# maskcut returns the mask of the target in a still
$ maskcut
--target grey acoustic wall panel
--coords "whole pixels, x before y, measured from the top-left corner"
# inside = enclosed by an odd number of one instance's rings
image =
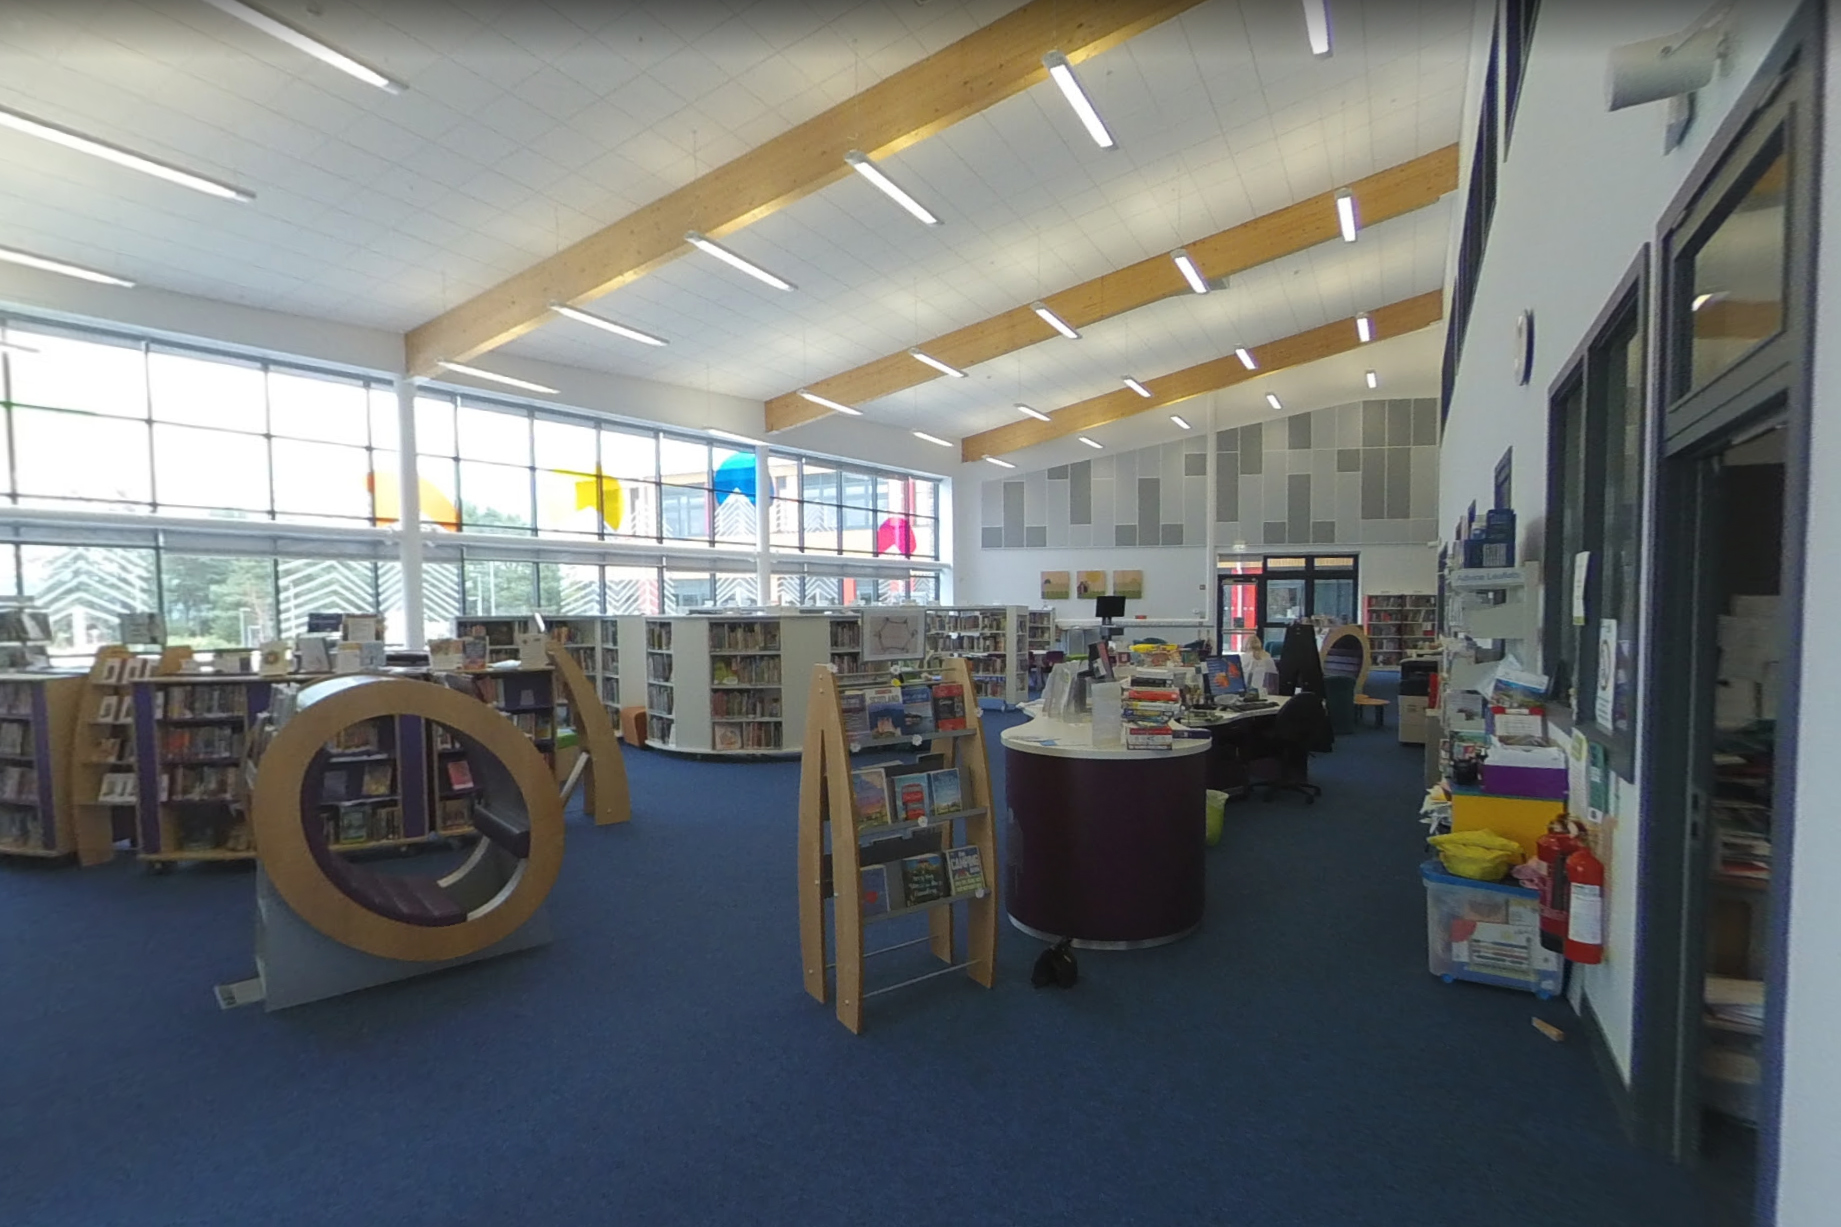
[[[1411,517],[1411,503],[1410,466],[1412,449],[1408,447],[1388,447],[1385,451],[1386,457],[1385,500],[1385,518],[1402,520]]]
[[[1136,525],[1116,525],[1114,546],[1123,547],[1134,547],[1138,545],[1138,531]]]
[[[1362,435],[1360,443],[1363,448],[1384,446],[1386,442],[1386,430],[1387,414],[1385,401],[1363,401],[1362,406]]]
[[[1414,446],[1437,446],[1439,429],[1438,399],[1416,399],[1413,403],[1413,436],[1411,441]]]
[[[1239,429],[1239,451],[1242,474],[1254,474],[1262,472],[1263,444],[1263,433],[1260,424],[1250,424]]]
[[[1336,453],[1337,459],[1337,471],[1342,473],[1355,472],[1361,472],[1361,452],[1359,448],[1339,448]]]
[[[1153,534],[1162,521],[1160,495],[1162,482],[1160,477],[1140,477],[1137,482],[1137,504],[1135,521],[1142,530]]]
[[[1312,421],[1310,413],[1300,413],[1289,416],[1286,420],[1287,447],[1292,450],[1309,450],[1312,446]]]
[[[1217,451],[1226,452],[1237,452],[1239,448],[1239,431],[1237,427],[1216,432]]]
[[[1048,530],[1046,526],[1038,527],[1029,526],[1025,530],[1025,548],[1042,548],[1048,546]]]
[[[1387,405],[1386,444],[1390,446],[1410,446],[1412,441],[1412,430],[1413,401],[1409,399],[1389,399]]]
[[[1001,525],[993,527],[986,527],[981,529],[981,547],[987,549],[999,549],[1004,547],[1003,529]]]
[[[1216,474],[1216,520],[1220,523],[1238,523],[1242,520],[1240,502],[1240,476],[1237,465],[1219,465]]]
[[[1311,507],[1311,474],[1291,474],[1288,479],[1286,519],[1288,540],[1299,542],[1310,541]]]
[[[1411,516],[1418,518],[1436,518],[1438,511],[1438,450],[1434,447],[1415,446],[1411,451]]]
[[[1185,452],[1183,460],[1184,464],[1183,471],[1184,476],[1202,477],[1206,475],[1207,469],[1207,455],[1201,451]]]
[[[1003,541],[1005,548],[1023,548],[1025,540],[1025,482],[1018,480],[1008,480],[1003,483]]]
[[[983,482],[981,490],[981,512],[980,525],[984,528],[1001,528],[1003,523],[1003,482],[995,480]]]
[[[1025,525],[1043,525],[1047,522],[1049,504],[1048,499],[1049,486],[1045,473],[1038,471],[1024,475],[1025,501]]]
[[[1385,449],[1378,447],[1365,447],[1361,449],[1362,475],[1360,516],[1364,520],[1378,520],[1384,518],[1386,513],[1386,482]]]
[[[1064,481],[1069,478],[1069,465],[1050,467],[1046,472],[1047,479],[1051,481]]]
[[[1286,537],[1287,524],[1283,521],[1268,521],[1263,523],[1263,540],[1265,544],[1271,545],[1276,544],[1280,545],[1287,544]]]
[[[1310,539],[1313,544],[1334,544],[1337,540],[1337,522],[1331,521],[1314,521],[1311,526],[1311,532]]]
[[[1362,444],[1362,405],[1358,402],[1337,407],[1334,411],[1337,422],[1335,445],[1340,448],[1359,448]]]

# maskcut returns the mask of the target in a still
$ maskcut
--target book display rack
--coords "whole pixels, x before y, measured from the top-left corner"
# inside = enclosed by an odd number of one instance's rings
[[[427,731],[420,719],[408,716],[378,716],[342,728],[323,745],[308,767],[308,788],[316,794],[324,845],[341,853],[385,847],[403,847],[427,841],[431,834]]]
[[[76,722],[87,680],[83,674],[0,673],[0,855],[64,858],[79,850],[70,789],[69,754],[76,741]]]
[[[804,677],[812,665],[829,663],[839,619],[816,615],[731,615],[726,611],[718,615],[692,615],[646,620],[648,745],[660,749],[700,754],[751,757],[797,754],[805,709],[805,691],[784,681]]]
[[[948,657],[967,660],[980,704],[1011,710],[1028,699],[1028,611],[1022,606],[985,606],[981,607],[929,607],[926,612],[926,668],[937,670]]]
[[[252,721],[268,707],[272,680],[228,675],[173,675],[137,680],[132,685],[132,722],[137,793],[137,839],[139,860],[160,872],[179,862],[251,859],[255,855],[247,811],[247,785],[242,763]]]
[[[810,669],[801,770],[799,826],[799,906],[804,988],[820,1004],[834,999],[838,1020],[853,1033],[861,1033],[865,999],[960,970],[987,989],[994,980],[997,928],[997,864],[990,774],[981,718],[964,697],[973,693],[971,669],[964,659],[948,658],[937,673],[840,675],[821,663]],[[944,966],[893,984],[864,988],[865,959],[924,943]],[[919,912],[927,915],[928,934],[913,940],[866,949],[866,927]],[[961,959],[954,938],[954,904],[966,903],[966,949]],[[853,770],[852,754],[882,758]],[[903,752],[917,753],[917,762],[885,757]],[[921,705],[931,709],[920,732]],[[892,732],[876,731],[912,718]]]
[[[1404,657],[1435,651],[1439,643],[1436,630],[1437,596],[1429,594],[1371,594],[1365,599],[1363,624],[1371,641],[1373,667],[1396,667]]]
[[[158,657],[137,654],[121,644],[99,648],[84,683],[69,761],[70,792],[74,813],[74,832],[79,863],[87,867],[112,860],[115,841],[135,839],[138,796],[133,719],[132,682],[158,668]]]

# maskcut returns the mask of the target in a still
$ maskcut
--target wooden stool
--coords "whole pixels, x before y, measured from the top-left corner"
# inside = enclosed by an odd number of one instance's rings
[[[1373,709],[1376,719],[1375,723],[1377,728],[1384,727],[1385,708],[1389,705],[1387,700],[1363,694],[1357,694],[1354,699],[1357,709],[1357,716],[1358,722],[1363,709],[1368,708]]]
[[[622,737],[627,746],[637,749],[645,749],[647,730],[647,711],[643,705],[630,705],[620,708],[620,723]]]

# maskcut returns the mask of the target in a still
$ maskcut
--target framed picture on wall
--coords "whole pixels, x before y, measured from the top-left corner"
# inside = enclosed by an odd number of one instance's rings
[[[1112,595],[1129,599],[1143,599],[1143,572],[1139,570],[1115,570],[1112,574]]]
[[[1067,571],[1043,571],[1041,575],[1041,600],[1062,600],[1069,599],[1071,594],[1071,574]]]
[[[1076,594],[1079,599],[1107,595],[1107,573],[1103,571],[1079,571],[1077,575],[1077,585]]]

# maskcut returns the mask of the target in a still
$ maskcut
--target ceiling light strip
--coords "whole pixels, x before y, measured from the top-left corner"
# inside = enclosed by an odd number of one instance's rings
[[[1373,320],[1371,314],[1364,312],[1355,317],[1356,331],[1360,342],[1367,343],[1373,340],[1375,335]]]
[[[945,375],[955,378],[966,378],[965,372],[925,353],[917,348],[910,348],[908,352],[910,356]]]
[[[1023,403],[1016,403],[1015,408],[1027,416],[1036,420],[1047,422],[1052,420],[1049,415]]]
[[[1089,447],[1096,449],[1103,449],[1103,445],[1087,436],[1083,435],[1076,436],[1079,441]]]
[[[743,272],[775,288],[789,292],[795,288],[792,284],[709,239],[697,230],[686,231],[685,240],[693,246]]]
[[[1265,396],[1266,401],[1273,410],[1282,410],[1284,406],[1276,394],[1268,392]]]
[[[916,218],[927,225],[939,225],[941,220],[896,184],[860,150],[850,150],[845,155],[845,161],[861,176]]]
[[[0,261],[6,262],[96,283],[131,289],[135,285],[133,281],[81,266],[9,248],[0,247]]]
[[[1013,463],[994,456],[987,456],[982,458],[988,463],[1007,469],[1015,469],[1017,466]]]
[[[1169,419],[1183,430],[1187,431],[1192,429],[1191,424],[1182,416],[1172,414]]]
[[[1132,377],[1127,376],[1122,378],[1124,385],[1138,395],[1145,398],[1150,398],[1154,395],[1144,384]]]
[[[547,395],[558,395],[558,390],[554,388],[460,363],[441,361],[436,364],[448,371],[503,385]]]
[[[1235,355],[1246,370],[1258,370],[1258,364],[1253,354],[1247,349],[1243,347],[1235,349]]]
[[[911,432],[915,437],[936,445],[949,448],[955,446],[952,442],[922,431],[916,430]]]
[[[216,197],[247,202],[256,199],[253,192],[204,177],[8,108],[0,107],[0,125],[91,156]]]
[[[1302,0],[1308,42],[1313,56],[1326,57],[1332,54],[1332,33],[1327,0]]]
[[[851,416],[862,416],[862,411],[858,409],[830,399],[805,389],[799,389],[797,394],[808,402]]]
[[[1031,304],[1032,311],[1058,333],[1069,339],[1080,339],[1080,333],[1063,320],[1042,302],[1038,301]]]
[[[1092,138],[1101,148],[1110,149],[1115,147],[1115,141],[1076,77],[1066,56],[1060,50],[1052,50],[1043,56],[1043,64],[1048,68],[1050,75]]]
[[[1207,293],[1209,288],[1199,269],[1185,249],[1179,248],[1171,252],[1172,259],[1194,293],[1199,294]]]
[[[204,0],[210,5],[356,79],[392,94],[402,94],[407,87],[300,30],[238,0]]]
[[[1358,233],[1358,225],[1355,207],[1355,200],[1351,190],[1345,188],[1337,191],[1335,195],[1335,204],[1341,236],[1345,242],[1352,243],[1356,241]]]
[[[1375,389],[1379,387],[1379,379],[1377,371],[1373,370],[1369,370],[1365,372],[1366,386],[1371,389]]]
[[[669,343],[664,339],[564,304],[552,304],[552,310],[562,316],[638,342],[654,346],[665,346]]]

